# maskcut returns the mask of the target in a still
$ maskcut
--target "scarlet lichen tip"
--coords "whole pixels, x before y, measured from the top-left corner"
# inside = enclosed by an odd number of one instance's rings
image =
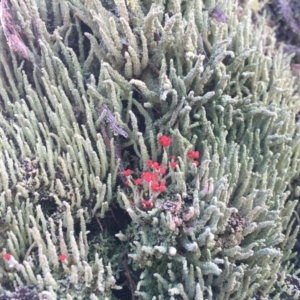
[[[59,259],[62,263],[63,262],[66,260],[67,256],[65,254],[61,254],[59,257]]]
[[[157,181],[158,178],[158,174],[157,173],[149,172],[143,172],[141,177],[147,182],[153,181]]]
[[[142,202],[142,210],[146,211],[154,208],[154,203],[143,199]]]
[[[169,146],[170,145],[172,140],[171,139],[170,137],[163,135],[159,137],[159,142],[164,148]]]
[[[147,162],[147,166],[150,167],[154,166],[153,165],[153,161],[152,160],[148,160]]]
[[[160,166],[161,165],[157,162],[153,162],[152,165],[153,168],[157,170],[159,170]]]
[[[142,210],[147,210],[147,209],[149,206],[149,202],[146,200],[142,200]]]
[[[161,185],[159,188],[160,193],[161,192],[165,192],[166,191],[166,187]]]
[[[142,178],[136,178],[138,179],[134,180],[134,182],[137,186],[138,185],[142,184]]]
[[[153,192],[165,192],[166,190],[165,183],[166,185],[165,181],[161,181],[160,183],[156,182],[152,182],[151,184],[151,188]]]
[[[166,169],[162,167],[161,168],[160,166],[159,171],[161,175],[165,175],[166,173]]]
[[[4,253],[3,255],[3,259],[7,261],[9,261],[11,258],[11,254],[7,253]]]
[[[174,169],[176,168],[177,164],[177,162],[173,161],[171,161],[170,164],[171,168]]]
[[[194,151],[190,150],[187,155],[189,157],[187,158],[195,159],[199,159],[200,155],[199,151]]]
[[[132,170],[128,169],[127,168],[124,172],[123,170],[123,176],[125,176],[126,177],[131,175],[132,174]]]
[[[11,259],[11,255],[9,253],[5,253],[4,252],[3,257],[5,260],[10,260]]]

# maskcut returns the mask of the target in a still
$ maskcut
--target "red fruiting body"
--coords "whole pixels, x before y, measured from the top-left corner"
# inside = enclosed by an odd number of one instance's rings
[[[136,178],[138,179],[134,180],[134,182],[137,186],[138,185],[142,184],[142,178]]]
[[[177,165],[177,162],[173,161],[171,161],[170,164],[171,168],[175,169]]]
[[[199,165],[199,161],[195,160],[192,162],[196,164],[197,167]]]
[[[159,185],[159,191],[161,192],[165,192],[166,191],[166,187],[161,185],[160,187]]]
[[[187,158],[195,159],[199,159],[200,155],[198,151],[194,151],[190,150],[187,155],[189,157]]]
[[[152,202],[150,202],[146,200],[142,200],[142,210],[146,210],[144,211],[154,208],[154,203]]]
[[[157,193],[166,192],[166,182],[162,180],[164,175],[166,174],[166,169],[159,163],[149,159],[146,163],[147,167],[151,168],[153,171],[142,172],[141,177],[132,181],[136,185],[141,185],[145,182],[147,182],[151,185],[149,187],[152,192]],[[154,208],[154,200],[152,198],[151,202],[146,200],[142,200],[141,208],[144,210],[148,210]],[[170,138],[166,136],[160,136],[160,142],[163,147],[169,146],[171,142]],[[177,164],[175,161],[176,157],[172,154],[170,164],[171,168],[176,168]],[[122,174],[126,177],[132,175],[133,171],[127,168]],[[126,180],[124,184],[128,185],[130,184],[130,180]]]
[[[59,260],[62,262],[66,260],[67,256],[65,254],[62,254],[59,256]]]
[[[3,256],[4,260],[9,261],[11,258],[11,254],[7,253],[4,253]]]
[[[157,162],[153,162],[152,167],[157,170],[160,168],[160,164]]]
[[[151,188],[153,192],[165,192],[166,190],[165,186],[165,182],[163,181],[159,183],[157,182],[152,182],[151,184]]]
[[[168,147],[171,143],[171,138],[167,136],[163,135],[161,137],[160,135],[159,142],[163,147]]]
[[[150,167],[154,166],[153,165],[153,161],[152,160],[148,160],[147,162],[147,166]]]
[[[143,172],[142,174],[142,178],[147,182],[156,181],[158,180],[158,174],[151,172]]]
[[[147,182],[148,182],[152,181],[152,177],[153,177],[151,172],[143,172],[142,174],[142,178]]]
[[[132,174],[132,170],[128,169],[127,169],[123,172],[123,176],[130,176]]]
[[[163,175],[166,173],[166,169],[162,167],[160,167],[159,170],[160,174]]]
[[[153,162],[152,160],[148,160],[147,162],[147,166],[152,168],[160,172],[161,175],[164,175],[166,172],[165,168],[164,168],[157,162]]]
[[[159,188],[160,186],[157,182],[153,182],[152,181],[151,186],[152,191],[157,192],[159,192]]]
[[[143,210],[147,210],[149,203],[147,200],[142,200],[142,208]]]

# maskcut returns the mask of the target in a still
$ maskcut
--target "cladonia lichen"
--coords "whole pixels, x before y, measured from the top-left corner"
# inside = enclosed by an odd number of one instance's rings
[[[294,117],[299,110],[299,80],[292,75],[289,67],[290,57],[277,48],[275,37],[267,34],[263,19],[252,24],[250,8],[239,8],[237,1],[175,0],[165,1],[1,0],[0,99],[1,103],[0,124],[0,242],[2,254],[0,261],[0,291],[5,300],[23,294],[44,299],[223,299],[281,299],[287,295],[297,300],[300,291],[290,282],[298,275],[293,266],[293,248],[298,230],[292,215],[297,201],[288,199],[287,187],[299,169],[299,124]]]

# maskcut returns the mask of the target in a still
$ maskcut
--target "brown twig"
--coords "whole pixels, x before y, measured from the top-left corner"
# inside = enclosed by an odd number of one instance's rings
[[[114,135],[124,136],[122,137],[128,138],[128,136],[127,132],[120,127],[117,123],[116,119],[113,114],[109,108],[106,104],[104,104],[100,107],[96,108],[96,111],[99,117],[101,116],[104,111],[105,113],[104,120],[110,127],[113,132]],[[116,159],[120,159],[120,162],[118,170],[119,174],[120,175],[123,182],[127,181],[126,180],[126,179],[122,174],[125,169],[121,154],[121,148],[118,142],[114,140],[115,150],[115,155]],[[106,131],[106,127],[104,123],[103,123],[101,124],[100,125],[100,130],[104,141],[108,150],[111,151],[110,142],[110,140]]]
[[[131,298],[132,300],[136,300],[136,297],[134,296],[134,292],[136,289],[136,285],[131,276],[128,266],[126,258],[126,254],[123,255],[124,259],[123,261],[125,270],[125,275],[129,283],[130,287],[131,294]]]
[[[98,216],[96,215],[95,214],[95,218],[98,224],[101,231],[102,232],[103,232],[103,228],[100,221]]]
[[[117,123],[117,121],[113,114],[109,108],[106,104],[102,104],[100,107],[96,107],[96,113],[97,111],[99,118],[104,111],[105,113],[104,118],[105,122],[109,124],[115,136],[116,135],[120,135],[126,138],[128,138],[128,136],[127,132],[120,127]]]

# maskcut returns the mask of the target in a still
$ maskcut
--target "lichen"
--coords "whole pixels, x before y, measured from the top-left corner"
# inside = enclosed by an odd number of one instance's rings
[[[298,272],[289,266],[294,256],[292,252],[298,230],[292,216],[297,201],[288,200],[287,188],[299,168],[299,124],[295,117],[299,109],[299,82],[291,73],[289,65],[291,57],[276,49],[274,36],[265,34],[266,25],[263,19],[252,25],[250,8],[239,8],[235,0],[213,1],[103,1],[37,1],[5,0],[0,3],[6,18],[2,18],[0,62],[0,98],[2,106],[0,117],[0,205],[2,258],[0,262],[1,291],[5,297],[11,297],[19,286],[32,286],[34,292],[44,299],[149,299],[267,299],[298,294],[290,285],[290,279]],[[12,44],[12,36],[4,29],[11,25],[23,50]],[[281,272],[280,283],[274,286]]]

